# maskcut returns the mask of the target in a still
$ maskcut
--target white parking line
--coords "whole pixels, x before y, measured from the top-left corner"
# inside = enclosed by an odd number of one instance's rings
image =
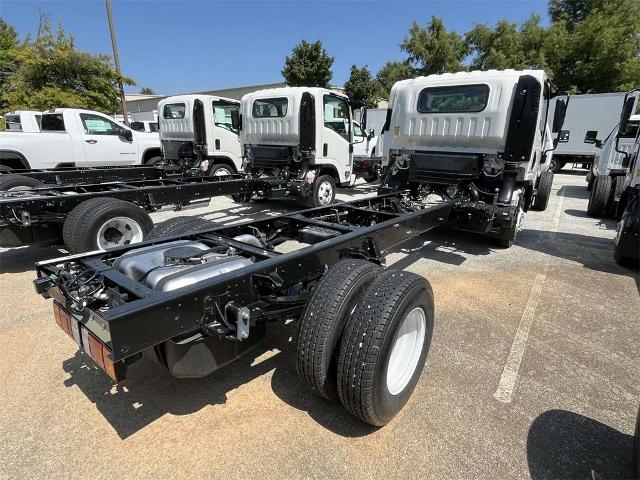
[[[546,275],[549,265],[549,259],[547,258],[543,266],[541,273],[537,274],[534,281],[530,292],[517,330],[512,345],[509,355],[503,369],[497,390],[493,395],[495,399],[502,403],[509,403],[513,400],[513,396],[519,370],[526,348],[531,327],[546,279]],[[551,236],[551,240],[555,239],[561,217],[564,197],[564,186],[558,192],[559,200],[555,212],[552,225]]]

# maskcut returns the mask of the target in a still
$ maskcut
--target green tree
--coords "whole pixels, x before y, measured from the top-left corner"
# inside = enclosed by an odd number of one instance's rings
[[[380,94],[381,98],[388,98],[392,86],[398,81],[413,78],[416,76],[416,72],[407,62],[389,61],[379,70],[376,76],[376,80],[379,86]]]
[[[291,86],[323,87],[327,89],[333,76],[331,68],[334,62],[334,58],[329,56],[319,40],[313,43],[302,40],[302,42],[294,47],[292,55],[286,57],[284,67],[281,72],[287,84]]]
[[[148,87],[144,87],[140,89],[140,94],[147,95],[155,95],[155,91],[152,88]]]
[[[465,69],[462,62],[468,53],[468,48],[463,38],[455,32],[448,32],[440,18],[433,16],[428,24],[423,28],[414,21],[408,35],[400,46],[408,55],[408,60],[415,68],[418,74],[425,75],[459,71]]]
[[[7,105],[4,104],[3,97],[7,90],[10,78],[14,75],[18,66],[18,62],[16,58],[16,49],[19,44],[17,34],[14,28],[8,24],[0,16],[0,111],[4,111],[8,110]]]
[[[570,39],[567,58],[561,73],[563,86],[576,89],[582,92],[606,92],[627,90],[638,85],[640,80],[640,2],[623,0],[602,0],[598,2],[583,2],[586,6],[580,10],[580,20],[574,23],[567,21],[567,30],[570,34]]]
[[[349,79],[344,85],[344,92],[349,97],[352,108],[357,109],[363,107],[368,108],[372,108],[376,107],[379,99],[379,90],[378,85],[373,79],[366,65],[362,68],[357,68],[357,65],[352,65]]]
[[[73,37],[67,34],[60,25],[54,34],[49,16],[42,15],[37,35],[34,41],[29,37],[23,42],[10,47],[7,54],[15,61],[15,70],[6,80],[0,92],[0,104],[3,110],[24,109],[43,110],[54,107],[69,107],[93,109],[111,113],[120,111],[119,94],[119,82],[130,85],[136,84],[132,79],[118,75],[112,67],[109,55],[92,55],[75,49]]]

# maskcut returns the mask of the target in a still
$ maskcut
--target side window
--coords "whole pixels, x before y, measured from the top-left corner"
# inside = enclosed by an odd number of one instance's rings
[[[185,117],[186,109],[186,105],[183,103],[178,103],[174,104],[166,104],[163,109],[163,117],[166,119],[181,119]]]
[[[487,105],[489,94],[489,88],[487,85],[480,84],[476,85],[468,85],[437,87],[429,87],[422,90],[418,96],[417,109],[420,113],[462,113],[466,112],[473,113],[481,112]]]
[[[637,121],[628,121],[627,124],[625,131],[620,134],[621,138],[635,138],[638,132],[639,126],[639,122]]]
[[[354,136],[361,137],[365,136],[364,135],[360,125],[355,123],[353,125]]]
[[[157,122],[151,122],[153,123],[149,123],[150,132],[155,133],[159,132],[159,123]]]
[[[97,115],[81,113],[80,116],[86,134],[97,135],[118,135],[122,129],[117,124]]]
[[[135,121],[133,122],[131,122],[130,125],[131,129],[136,130],[134,131],[144,132],[145,130],[144,124],[143,122]]]
[[[268,98],[266,99],[259,99],[254,101],[252,109],[252,117],[257,118],[282,117],[286,116],[288,109],[288,98]]]
[[[558,136],[558,141],[561,142],[568,142],[569,140],[570,135],[570,131],[568,130],[561,130]]]
[[[5,118],[6,130],[11,131],[21,131],[22,129],[20,116],[18,115],[7,115]]]
[[[351,125],[350,122],[349,107],[347,101],[340,97],[332,95],[324,95],[324,126],[335,131],[349,142],[350,140]]]
[[[63,115],[62,113],[58,113],[54,114],[46,114],[42,116],[41,127],[42,131],[49,131],[62,132],[66,131]]]
[[[239,111],[239,104],[231,102],[217,101],[213,101],[212,103],[214,118],[214,124],[219,127],[227,129],[237,134],[239,133],[238,129],[234,129],[232,125],[231,114],[232,111]]]

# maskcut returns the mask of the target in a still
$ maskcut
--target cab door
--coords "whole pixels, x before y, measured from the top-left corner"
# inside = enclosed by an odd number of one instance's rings
[[[107,166],[128,165],[138,163],[137,145],[133,140],[133,132],[101,115],[89,113],[80,113],[80,128],[85,156],[76,162],[76,166],[88,166],[103,165]],[[125,135],[128,130],[131,140],[127,139]]]
[[[316,159],[335,166],[338,171],[341,182],[349,178],[352,167],[352,125],[350,108],[347,100],[343,97],[332,94],[325,94],[323,97],[323,125],[321,131],[321,151],[316,153]]]

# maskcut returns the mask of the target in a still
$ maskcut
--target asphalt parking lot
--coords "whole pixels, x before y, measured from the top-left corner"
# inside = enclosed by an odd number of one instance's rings
[[[586,217],[587,193],[583,174],[556,175],[551,201],[546,212],[529,212],[515,247],[502,251],[482,237],[445,230],[429,233],[388,252],[387,265],[415,272],[429,279],[435,292],[436,320],[433,344],[423,375],[407,407],[385,428],[374,429],[349,416],[340,406],[313,396],[298,382],[293,361],[293,324],[272,328],[264,344],[246,357],[203,379],[179,381],[146,360],[132,366],[127,380],[115,387],[54,323],[50,301],[38,297],[31,287],[33,261],[60,255],[54,248],[28,248],[0,251],[0,381],[0,478],[65,478],[69,477],[106,478],[334,478],[623,478],[631,476],[632,435],[640,396],[640,283],[636,272],[618,267],[611,256],[615,222]],[[238,206],[225,198],[214,200],[210,207],[181,213],[223,222],[258,218],[300,208],[282,201]],[[374,187],[364,184],[337,196],[342,200],[375,193]],[[152,216],[158,222],[177,213],[162,210]]]

